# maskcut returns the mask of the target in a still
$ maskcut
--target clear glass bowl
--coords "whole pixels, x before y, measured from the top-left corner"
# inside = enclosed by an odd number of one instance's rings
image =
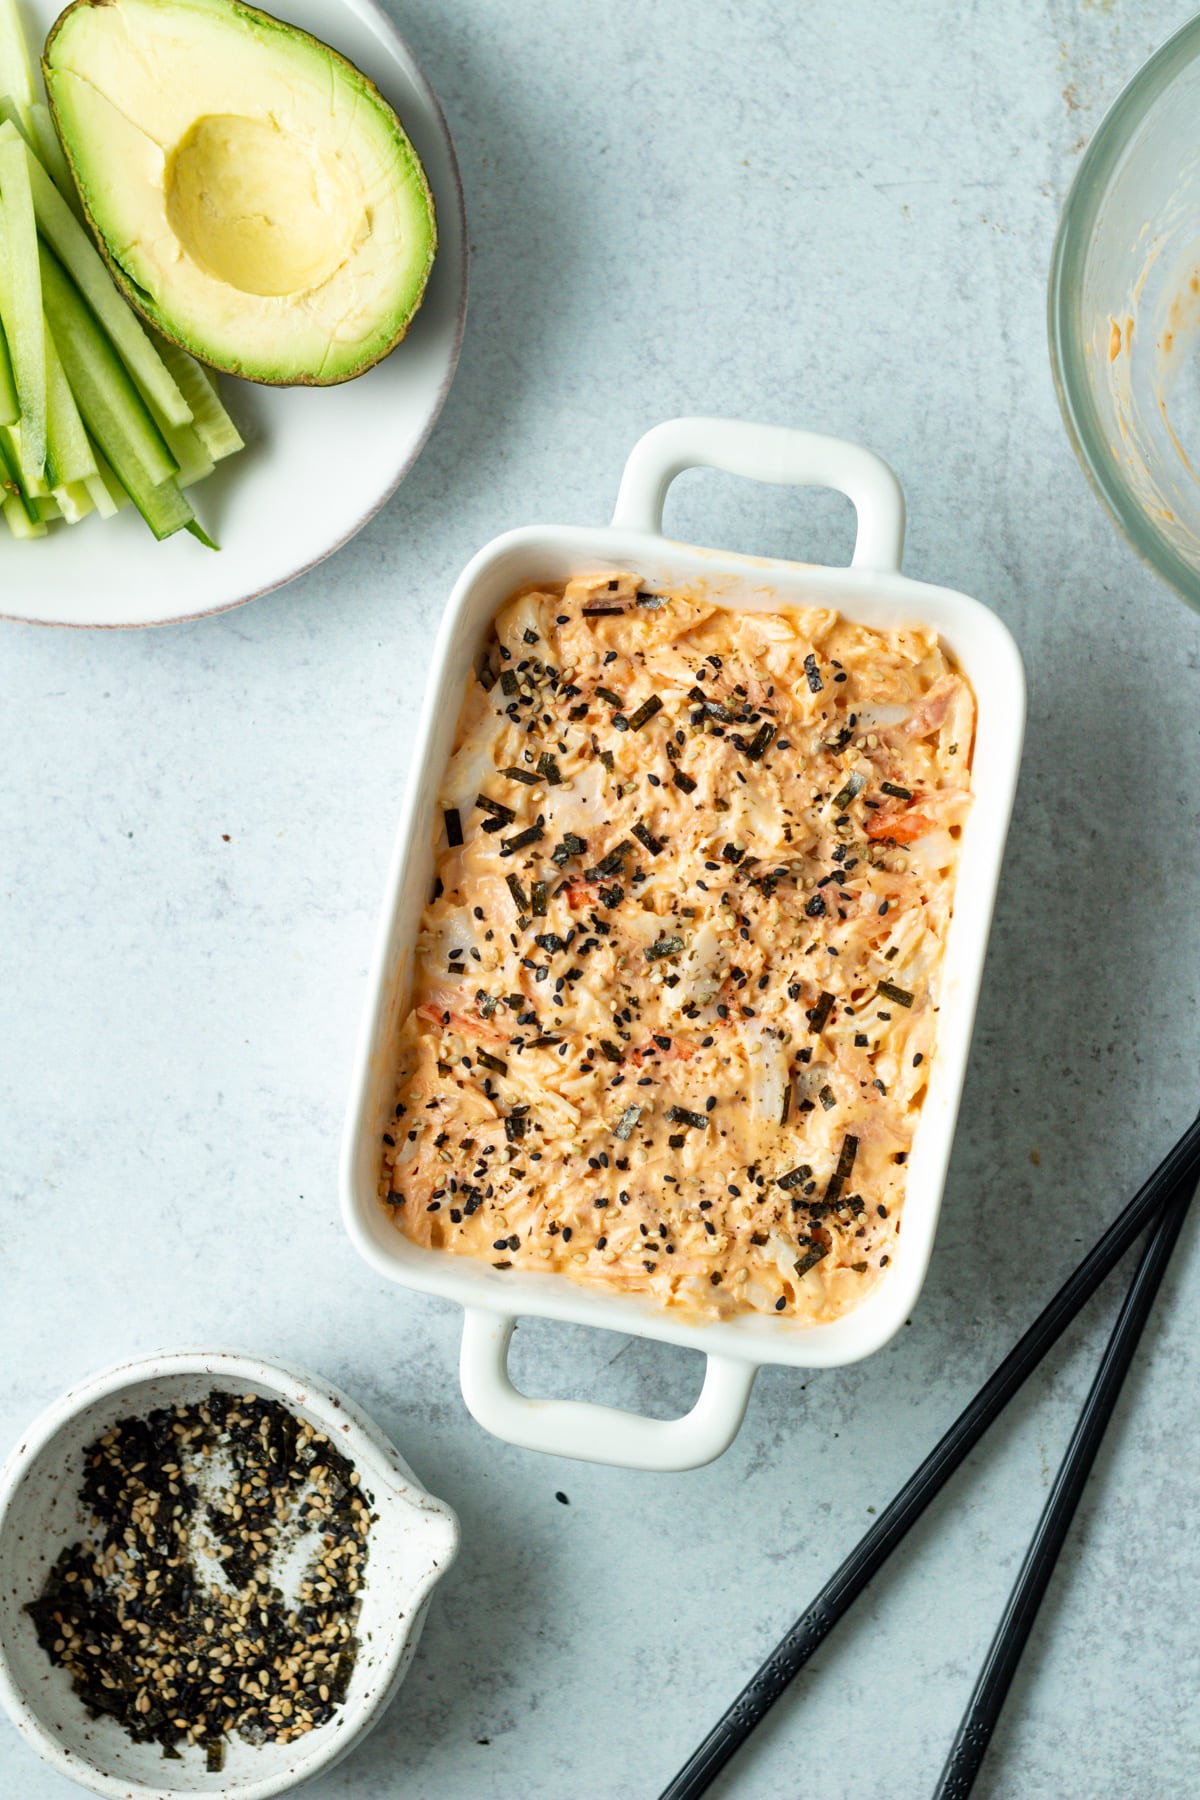
[[[1096,491],[1138,554],[1200,611],[1200,24],[1197,17],[1161,47],[1122,93],[1095,134],[1073,181],[1057,234],[1050,275],[1049,330],[1054,377],[1065,420],[1077,453]]]

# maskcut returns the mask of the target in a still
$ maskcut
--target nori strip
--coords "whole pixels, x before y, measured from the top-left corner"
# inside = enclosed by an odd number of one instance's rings
[[[501,854],[505,856],[511,855],[542,839],[544,835],[541,825],[534,824],[511,838],[501,840]]]
[[[880,783],[882,792],[892,797],[905,800],[912,800],[913,792],[907,788],[887,781]]]
[[[785,1190],[790,1190],[801,1186],[812,1177],[812,1168],[807,1164],[801,1164],[777,1179],[776,1185]]]
[[[444,812],[444,818],[447,841],[450,847],[460,847],[464,841],[460,814],[457,808],[446,808]]]
[[[764,722],[749,742],[739,742],[738,746],[750,761],[760,761],[777,734],[777,726]]]
[[[685,794],[690,794],[695,791],[697,784],[694,778],[683,771],[675,768],[672,778],[673,785]]]
[[[803,1277],[812,1268],[828,1254],[828,1246],[823,1246],[811,1242],[803,1257],[795,1263],[795,1274],[798,1279]]]
[[[603,686],[597,686],[595,690],[596,697],[603,700],[618,710],[622,710],[624,705],[622,698],[612,690]]]
[[[540,779],[539,775],[535,772],[517,767],[508,767],[500,771],[503,776],[529,786],[537,785]]]
[[[509,873],[506,877],[506,882],[519,913],[523,914],[529,910],[529,900],[517,876],[513,873]]]
[[[500,1075],[508,1075],[508,1065],[506,1061],[484,1050],[480,1050],[477,1054],[477,1060],[488,1070]]]
[[[536,767],[538,771],[544,778],[548,785],[560,785],[562,781],[561,771],[557,762],[547,751],[539,756]]]
[[[558,867],[562,867],[567,860],[584,854],[588,848],[587,839],[568,831],[551,853],[551,859]]]
[[[646,825],[640,821],[632,827],[633,835],[651,855],[656,856],[660,854],[664,846],[662,841],[655,838]]]
[[[844,786],[833,799],[832,804],[835,810],[840,811],[850,804],[863,790],[866,785],[866,777],[856,772],[849,776]]]
[[[600,880],[618,873],[622,871],[624,859],[633,848],[632,842],[627,839],[622,841],[602,859],[600,863],[585,871],[585,880]]]
[[[544,917],[547,913],[547,885],[545,881],[536,880],[531,883],[531,898],[530,911],[534,917]]]
[[[639,730],[658,712],[662,709],[663,703],[660,697],[656,695],[650,695],[636,710],[629,718],[629,725],[632,730]]]
[[[914,995],[910,992],[889,981],[879,981],[878,988],[878,993],[890,1000],[907,1008],[911,1008],[914,1001]]]
[[[644,953],[647,960],[658,960],[678,954],[684,947],[684,940],[681,936],[668,935],[662,937],[646,948]]]
[[[823,1196],[824,1203],[830,1205],[837,1200],[854,1167],[859,1141],[857,1137],[847,1134],[844,1140],[836,1168],[830,1178]]]
[[[815,1006],[808,1010],[806,1015],[810,1028],[814,1034],[819,1034],[824,1028],[828,1020],[834,1004],[834,995],[827,991],[821,991]]]
[[[812,652],[805,657],[803,664],[811,693],[816,693],[822,691],[824,684],[818,668],[816,657]]]
[[[516,816],[515,812],[508,806],[491,798],[483,793],[479,793],[476,798],[476,807],[488,813],[499,822],[505,824],[513,822]]]
[[[707,1129],[708,1119],[706,1114],[689,1110],[673,1104],[667,1111],[666,1117],[669,1122],[683,1124],[695,1129],[702,1130]]]

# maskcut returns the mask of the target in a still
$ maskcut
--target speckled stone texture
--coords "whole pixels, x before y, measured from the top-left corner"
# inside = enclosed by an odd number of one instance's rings
[[[1136,563],[1090,495],[1062,431],[1047,363],[1043,294],[1054,226],[1082,147],[1126,79],[1191,10],[1182,0],[1048,5],[636,0],[404,0],[395,10],[444,101],[464,166],[474,259],[472,308],[459,376],[430,445],[396,498],[338,558],[272,598],[209,623],[135,635],[0,631],[0,1443],[82,1373],[129,1352],[190,1340],[295,1357],[348,1388],[463,1518],[463,1545],[400,1699],[368,1745],[310,1792],[314,1800],[621,1800],[653,1794],[1195,1110],[1200,1033],[1200,622]],[[347,1072],[422,680],[443,598],[467,555],[497,531],[529,520],[603,521],[629,445],[659,418],[696,410],[792,423],[861,439],[896,466],[911,507],[907,571],[978,594],[1011,623],[1028,662],[1031,708],[1027,753],[939,1244],[912,1324],[873,1362],[831,1373],[763,1372],[736,1447],[706,1471],[663,1478],[555,1462],[493,1443],[466,1416],[457,1390],[455,1309],[390,1287],[360,1263],[337,1223],[335,1165]],[[1189,1800],[1200,1788],[1200,1556],[1196,1535],[1200,1247],[1188,1227],[976,1793],[986,1800]],[[1117,1298],[1111,1285],[716,1787],[723,1800],[906,1800],[929,1792],[1088,1382]],[[533,1323],[519,1331],[514,1367],[536,1390],[596,1397],[666,1415],[691,1403],[699,1364],[668,1347]],[[667,524],[680,537],[769,553],[844,560],[852,529],[847,503],[692,474],[673,490]],[[71,1790],[0,1727],[0,1795],[65,1800]]]

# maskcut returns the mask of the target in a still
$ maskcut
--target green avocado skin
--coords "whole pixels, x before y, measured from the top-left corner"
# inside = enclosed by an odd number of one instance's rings
[[[115,282],[137,312],[158,332],[212,368],[258,383],[279,386],[331,386],[365,373],[400,344],[421,304],[437,250],[436,212],[424,169],[396,114],[369,78],[338,52],[303,30],[237,0],[73,0],[50,30],[41,61],[50,108],[90,229]],[[365,249],[357,242],[327,284],[265,298],[213,280],[178,239],[174,258],[149,263],[136,223],[142,201],[163,211],[162,187],[153,194],[137,159],[126,169],[115,137],[78,112],[77,97],[92,98],[98,32],[105,65],[120,71],[122,43],[142,31],[142,45],[160,31],[175,58],[193,33],[192,51],[173,74],[169,57],[153,97],[157,119],[178,100],[178,145],[197,117],[195,67],[215,42],[216,98],[206,111],[222,111],[219,70],[233,68],[247,50],[286,83],[290,70],[302,78],[287,90],[301,116],[308,87],[336,98],[371,157],[386,164],[389,180],[370,194]],[[139,68],[127,80],[118,72],[111,83],[125,122],[137,129]],[[315,101],[311,107],[311,137],[320,145],[323,114]],[[352,304],[354,330],[346,332],[347,294]],[[329,313],[329,329],[322,329],[322,304]],[[202,85],[212,101],[213,81]]]

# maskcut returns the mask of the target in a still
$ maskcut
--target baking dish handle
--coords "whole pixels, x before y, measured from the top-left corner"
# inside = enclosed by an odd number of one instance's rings
[[[466,1308],[459,1370],[463,1397],[474,1419],[496,1437],[525,1448],[580,1460],[659,1472],[680,1471],[700,1466],[720,1455],[734,1439],[744,1416],[757,1365],[710,1353],[701,1394],[689,1414],[664,1422],[594,1403],[532,1398],[514,1387],[508,1371],[508,1349],[516,1318],[481,1309]]]
[[[708,467],[752,479],[785,485],[829,487],[847,495],[857,512],[857,532],[851,567],[891,572],[900,568],[905,522],[904,499],[898,480],[887,464],[864,447],[842,439],[792,428],[697,416],[666,421],[646,433],[634,447],[626,463],[613,516],[613,526],[661,535],[663,507],[669,486],[678,475],[690,467]]]

